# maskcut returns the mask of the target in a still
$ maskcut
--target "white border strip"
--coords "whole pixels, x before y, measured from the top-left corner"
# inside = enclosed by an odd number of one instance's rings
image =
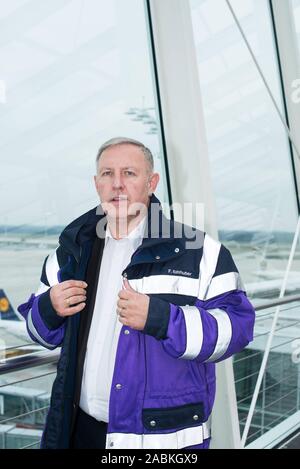
[[[174,433],[158,434],[147,434],[119,433],[107,433],[106,448],[111,450],[116,449],[180,449],[196,445],[202,444],[204,440],[210,436],[210,420],[209,420],[201,425],[184,429]]]
[[[39,334],[36,329],[33,323],[32,316],[32,309],[30,309],[30,310],[27,317],[27,321],[28,327],[33,336],[35,337],[40,344],[47,348],[51,349],[55,349],[57,347],[52,344],[47,343]]]
[[[221,246],[221,243],[216,241],[206,234],[204,240],[203,250],[203,254],[200,263],[199,269],[200,275],[200,279],[199,292],[197,296],[200,300],[205,300],[209,287],[210,283],[215,271],[216,267]]]
[[[181,307],[184,314],[185,321],[186,327],[186,349],[183,355],[178,358],[192,360],[200,354],[203,342],[203,327],[202,323],[201,314],[198,308],[194,306],[190,306]]]
[[[216,360],[220,358],[227,350],[231,340],[232,336],[232,327],[230,319],[227,313],[220,309],[215,309],[211,310],[206,310],[216,319],[218,328],[218,336],[216,345],[213,354],[205,362],[211,362]]]
[[[38,289],[35,294],[35,296],[37,296],[47,291],[50,287],[51,286],[46,285],[42,282],[41,281]]]
[[[151,275],[153,276],[144,277],[140,279],[130,279],[129,282],[130,284],[137,292],[147,294],[147,293],[168,294],[177,294],[197,297],[199,286],[199,279],[185,277],[181,276],[169,275]]]
[[[58,284],[58,276],[59,266],[57,258],[56,249],[54,252],[49,255],[46,264],[46,273],[47,279],[51,287],[52,286]]]
[[[238,272],[230,272],[229,273],[223,274],[212,278],[207,294],[206,299],[210,299],[221,294],[234,290],[240,290],[245,291],[245,288]]]

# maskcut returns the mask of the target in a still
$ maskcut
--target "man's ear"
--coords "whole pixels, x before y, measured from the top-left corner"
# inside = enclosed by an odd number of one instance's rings
[[[97,193],[98,193],[98,190],[97,177],[95,174],[93,177],[94,178],[94,182]]]
[[[156,189],[157,186],[160,178],[159,173],[153,173],[151,176],[149,182],[148,180],[149,191],[149,195],[153,195],[152,194]]]

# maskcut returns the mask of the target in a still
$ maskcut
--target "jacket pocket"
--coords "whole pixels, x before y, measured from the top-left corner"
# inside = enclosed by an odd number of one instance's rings
[[[203,402],[197,402],[199,403],[188,404],[176,407],[160,408],[151,408],[142,410],[142,419],[144,427],[148,430],[156,431],[161,430],[174,429],[186,427],[196,426],[203,422],[204,411],[203,410]]]

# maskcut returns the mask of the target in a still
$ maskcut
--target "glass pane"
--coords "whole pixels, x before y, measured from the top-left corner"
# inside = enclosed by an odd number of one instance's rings
[[[250,54],[224,0],[191,0],[192,15],[207,136],[214,189],[217,203],[219,236],[231,250],[242,274],[249,296],[253,298],[271,298],[279,293],[297,221],[297,205],[287,136]],[[280,84],[268,0],[246,0],[242,2],[235,1],[231,3],[282,113],[284,112],[281,97]],[[298,282],[288,284],[288,292],[300,291]]]
[[[291,7],[293,18],[294,18],[295,28],[297,38],[297,42],[299,50],[299,58],[300,56],[300,0],[291,0]]]
[[[190,0],[201,90],[213,184],[216,197],[219,237],[231,251],[241,272],[249,297],[257,304],[263,304],[278,296],[282,287],[298,217],[295,188],[287,135],[249,51],[225,1],[221,0]],[[267,366],[249,433],[248,444],[272,428],[299,409],[299,365],[292,361],[293,346],[299,334],[299,305],[290,305],[281,308]],[[279,107],[284,115],[278,66],[268,0],[232,0],[231,4]],[[274,308],[257,312],[255,339],[246,350],[234,357],[234,366],[240,423],[243,431],[275,313]],[[295,294],[300,292],[299,247],[289,273],[285,294]]]
[[[154,155],[156,169],[162,177],[156,194],[163,202],[168,202],[167,197],[160,131],[153,80],[150,43],[148,39],[144,3],[139,0],[91,0],[84,2],[77,0],[55,0],[48,2],[17,0],[0,0],[0,134],[1,174],[0,197],[0,304],[2,319],[18,319],[14,313],[17,305],[23,302],[37,289],[43,260],[57,245],[59,232],[70,221],[98,204],[98,197],[94,188],[95,159],[99,146],[108,139],[117,136],[128,136],[142,141],[151,149]],[[14,328],[17,336],[9,341],[9,345],[20,344],[16,329],[20,329],[24,343],[26,333],[23,326]],[[11,303],[11,318],[7,313],[7,300]],[[0,329],[0,336],[8,342],[8,335]]]
[[[50,402],[50,394],[52,386],[56,373],[56,365],[44,365],[0,376],[0,449],[23,448],[27,447],[33,449],[39,447],[46,418]]]
[[[248,436],[247,444],[252,442],[296,412],[300,410],[300,364],[299,357],[300,343],[299,338],[300,316],[299,301],[281,307],[272,342],[269,356]],[[255,338],[250,347],[241,353],[236,355],[234,365],[237,397],[241,428],[242,432],[246,422],[262,359],[267,343],[275,312],[275,308],[259,311],[255,327]]]

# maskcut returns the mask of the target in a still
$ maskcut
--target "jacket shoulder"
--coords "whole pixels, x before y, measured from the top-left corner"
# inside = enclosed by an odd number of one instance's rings
[[[171,233],[174,238],[181,238],[182,242],[185,243],[185,249],[202,249],[203,247],[205,238],[207,235],[205,232],[193,226],[173,220],[171,220]]]
[[[76,227],[80,227],[79,228],[85,224],[92,218],[95,216],[99,206],[96,206],[78,217],[65,226],[61,233],[62,234],[66,231],[70,230]]]

